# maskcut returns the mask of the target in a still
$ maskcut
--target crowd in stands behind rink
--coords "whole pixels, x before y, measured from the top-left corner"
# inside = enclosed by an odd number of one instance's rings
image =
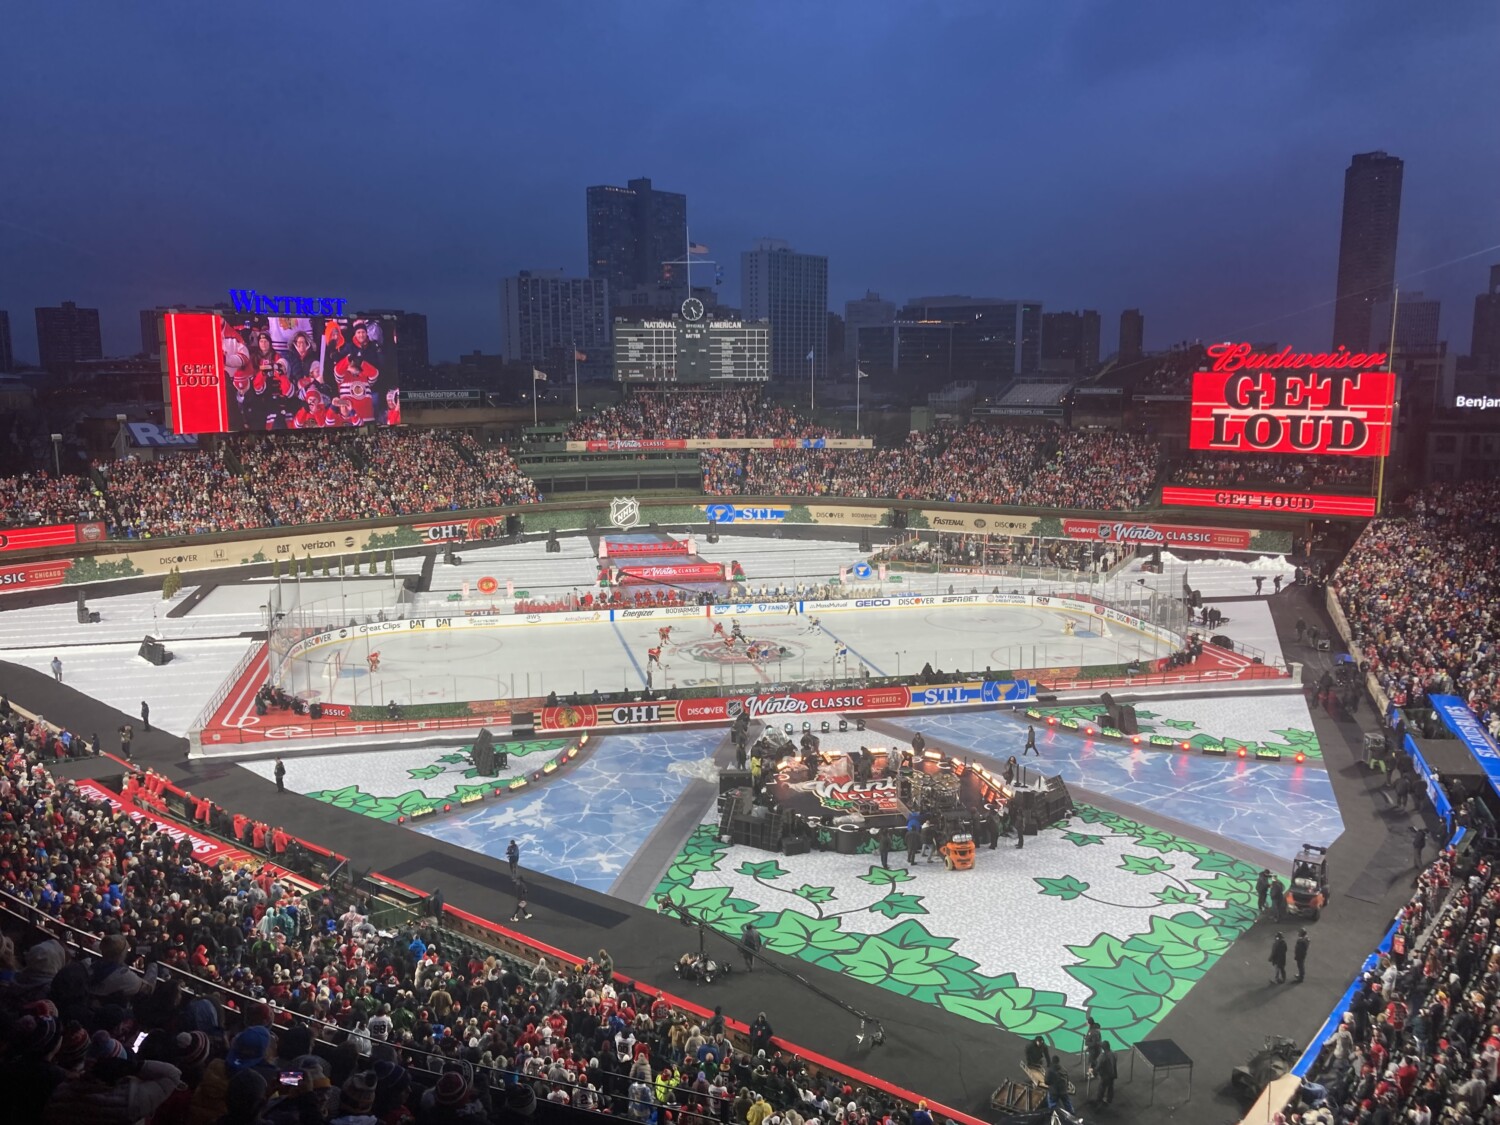
[[[0,527],[20,527],[66,523],[89,522],[105,519],[105,506],[102,496],[89,480],[73,475],[56,476],[43,470],[12,477],[0,477]]]
[[[259,860],[210,866],[194,859],[192,844],[91,800],[42,765],[49,728],[8,713],[0,706],[0,908],[0,1070],[7,1122],[247,1125],[260,1122],[447,1125],[496,1119],[508,1103],[525,1112],[534,1098],[640,1121],[761,1122],[774,1112],[790,1124],[930,1125],[930,1114],[895,1110],[879,1095],[816,1075],[778,1047],[763,1017],[751,1026],[748,1053],[726,1040],[722,1016],[701,1022],[615,978],[607,952],[577,964],[522,963],[423,923],[379,932],[362,904],[312,889]],[[195,816],[217,828],[229,815],[205,800],[187,800]],[[160,803],[161,781],[148,774],[132,789],[141,804]],[[274,849],[275,832],[245,843],[250,852]]]
[[[266,522],[259,502],[251,491],[253,481],[237,476],[223,458],[222,452],[191,451],[160,461],[130,457],[94,466],[105,483],[111,538],[137,538],[197,534],[206,532],[255,528]]]
[[[1459,694],[1494,733],[1500,734],[1500,653],[1496,644],[1496,610],[1500,587],[1500,481],[1434,485],[1413,497],[1406,515],[1372,521],[1349,553],[1333,580],[1360,655],[1394,704],[1418,704],[1427,692]]]
[[[1351,1005],[1280,1121],[1305,1125],[1493,1123],[1500,1120],[1500,931],[1500,890],[1494,879],[1493,860],[1474,852],[1462,856],[1449,847],[1420,875],[1414,894],[1400,915],[1390,951],[1382,954],[1357,984]]]
[[[697,438],[809,438],[835,436],[828,430],[814,426],[793,407],[765,400],[760,387],[694,392],[635,391],[619,402],[572,424],[566,432],[566,440],[676,439]]]
[[[1308,488],[1370,488],[1373,484],[1373,459],[1339,456],[1246,455],[1231,453],[1197,452],[1174,463],[1169,475],[1170,483],[1220,488],[1241,485],[1258,485],[1293,491]]]
[[[744,494],[871,497],[911,500],[928,499],[960,503],[1046,506],[1115,511],[1142,505],[1153,490],[1157,476],[1158,448],[1150,438],[1125,433],[1069,431],[1046,427],[975,424],[910,434],[904,444],[891,450],[846,450],[709,451],[702,455],[705,492],[722,495]]]

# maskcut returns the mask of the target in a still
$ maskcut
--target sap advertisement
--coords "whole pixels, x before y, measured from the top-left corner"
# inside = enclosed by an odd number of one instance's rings
[[[374,316],[268,315],[240,312],[230,314],[169,312],[164,314],[163,331],[168,400],[174,434],[189,434],[342,428],[393,425],[400,423],[400,385],[396,354],[395,318]]]
[[[1326,354],[1252,353],[1247,345],[1221,344],[1208,348],[1212,368],[1194,374],[1189,439],[1191,449],[1253,453],[1327,454],[1370,457],[1387,455],[1390,450],[1396,376],[1392,372],[1361,369],[1385,361],[1385,355],[1340,352]]]

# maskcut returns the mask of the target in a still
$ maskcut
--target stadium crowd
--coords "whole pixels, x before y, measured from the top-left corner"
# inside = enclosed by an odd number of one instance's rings
[[[1155,486],[1159,449],[1148,437],[1114,432],[1063,431],[1048,427],[1007,426],[977,423],[910,434],[903,445],[890,450],[842,450],[706,451],[702,456],[704,492],[720,495],[783,495],[872,497],[911,500],[929,499],[959,503],[1047,506],[1115,511],[1143,505]]]
[[[1169,474],[1169,482],[1176,484],[1223,488],[1241,484],[1270,486],[1291,490],[1307,488],[1369,488],[1373,482],[1373,459],[1322,455],[1291,457],[1284,455],[1244,455],[1229,453],[1198,452],[1174,462]]]
[[[691,438],[809,438],[835,436],[828,430],[814,426],[793,407],[766,401],[760,387],[705,391],[635,391],[619,402],[574,423],[566,432],[566,440],[676,439]]]
[[[60,477],[46,472],[31,472],[12,477],[0,477],[0,527],[21,527],[51,524],[99,521],[105,519],[105,506],[101,494],[84,478],[65,474]]]
[[[104,493],[109,511],[109,531],[112,538],[143,538],[256,528],[266,523],[262,507],[250,490],[254,482],[235,473],[221,452],[190,451],[160,460],[147,460],[132,456],[114,461],[97,463],[95,468],[104,485]]]
[[[1365,530],[1335,575],[1334,584],[1359,652],[1392,702],[1399,706],[1419,703],[1427,691],[1459,693],[1492,731],[1500,734],[1500,651],[1495,644],[1497,603],[1500,599],[1500,481],[1469,481],[1461,484],[1436,484],[1413,497],[1406,515],[1375,520]]]
[[[722,1016],[700,1021],[616,977],[607,952],[575,964],[523,963],[414,918],[398,929],[378,930],[367,910],[257,858],[198,862],[190,839],[96,802],[44,767],[57,732],[43,723],[0,712],[0,888],[6,935],[0,938],[0,1060],[9,1120],[57,1123],[150,1121],[155,1125],[290,1123],[297,1125],[446,1125],[493,1120],[507,1107],[525,1117],[535,1100],[604,1111],[639,1123],[675,1118],[710,1125],[759,1125],[775,1112],[784,1123],[932,1125],[925,1107],[910,1115],[877,1095],[816,1074],[779,1049],[763,1016],[749,1027],[748,1052],[730,1043]],[[134,778],[132,793],[141,805],[159,800],[159,780],[148,774]],[[205,823],[218,825],[228,813],[188,798]],[[244,847],[269,853],[277,846],[268,835]],[[28,939],[16,925],[29,913]]]
[[[1380,1122],[1419,1125],[1494,1123],[1500,1116],[1500,945],[1496,945],[1500,895],[1491,861],[1474,852],[1462,857],[1451,846],[1420,874],[1412,899],[1400,913],[1391,945],[1361,977],[1347,1011],[1281,1120],[1302,1125],[1339,1125]]]

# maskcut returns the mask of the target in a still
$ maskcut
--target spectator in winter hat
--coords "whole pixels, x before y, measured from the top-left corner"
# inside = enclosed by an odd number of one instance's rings
[[[351,1125],[365,1125],[376,1120],[371,1112],[375,1099],[377,1080],[374,1071],[362,1071],[351,1075],[344,1083],[340,1090],[338,1113],[331,1121]]]

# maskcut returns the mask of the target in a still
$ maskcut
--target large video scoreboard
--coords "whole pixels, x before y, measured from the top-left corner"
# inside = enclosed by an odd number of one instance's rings
[[[614,363],[616,379],[622,382],[666,382],[691,384],[769,380],[770,369],[770,329],[767,323],[711,318],[700,300],[689,297],[677,316],[665,320],[617,321],[614,326]]]
[[[347,315],[281,315],[260,313],[168,311],[161,315],[165,396],[171,431],[179,435],[293,429],[317,429],[391,425],[400,422],[400,375],[397,363],[397,325],[395,317]]]

